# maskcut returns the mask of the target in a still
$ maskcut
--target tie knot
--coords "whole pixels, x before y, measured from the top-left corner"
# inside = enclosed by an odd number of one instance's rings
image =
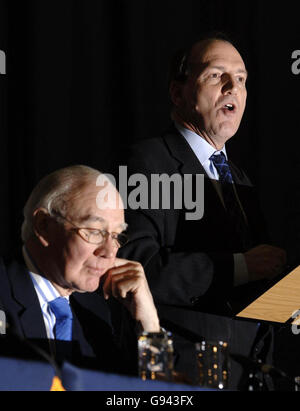
[[[215,154],[210,157],[210,159],[214,164],[215,165],[222,165],[227,164],[227,161],[225,156],[223,152],[220,152],[220,154]]]
[[[220,177],[220,181],[224,183],[233,183],[233,179],[231,173],[229,165],[225,156],[223,152],[219,154],[215,155],[215,154],[210,157],[210,159],[216,168]]]
[[[69,319],[73,318],[71,309],[69,303],[66,298],[60,297],[59,297],[54,300],[50,302],[49,303],[50,306],[57,320]]]

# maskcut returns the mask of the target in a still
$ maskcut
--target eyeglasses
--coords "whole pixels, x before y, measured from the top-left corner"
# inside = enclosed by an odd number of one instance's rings
[[[52,216],[59,222],[60,219],[66,221],[74,227],[72,230],[78,234],[83,240],[91,244],[97,245],[101,245],[106,241],[109,236],[111,236],[113,243],[116,248],[120,248],[124,246],[128,241],[128,236],[124,233],[111,233],[105,230],[94,229],[94,228],[79,227],[56,211],[52,211]]]

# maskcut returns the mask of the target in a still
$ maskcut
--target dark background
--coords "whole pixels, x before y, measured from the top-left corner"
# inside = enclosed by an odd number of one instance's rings
[[[298,260],[300,224],[299,141],[300,76],[293,75],[291,70],[293,50],[300,49],[299,8],[297,1],[273,2],[266,1],[180,0],[0,0],[0,48],[7,53],[7,75],[0,75],[0,125],[1,147],[0,154],[1,188],[0,218],[1,224],[0,253],[4,254],[18,244],[23,205],[34,185],[41,177],[57,168],[77,163],[86,164],[106,171],[111,164],[116,148],[145,138],[157,136],[170,123],[167,84],[168,63],[173,52],[206,31],[215,29],[224,31],[239,41],[240,50],[247,63],[250,74],[248,85],[248,106],[239,132],[228,145],[229,154],[238,164],[242,164],[259,190],[263,208],[274,243],[289,248],[294,259]]]

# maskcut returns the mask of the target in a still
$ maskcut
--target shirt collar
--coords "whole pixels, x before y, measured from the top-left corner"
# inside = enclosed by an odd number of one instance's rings
[[[60,294],[50,281],[43,276],[41,274],[39,270],[36,266],[33,260],[25,246],[23,246],[22,250],[25,262],[27,267],[35,289],[36,289],[41,304],[50,302],[59,297],[60,297]],[[69,296],[64,297],[69,301]]]
[[[202,137],[194,132],[175,122],[175,126],[180,133],[185,139],[192,149],[195,154],[202,165],[210,159],[213,154],[219,154],[223,152],[227,160],[227,154],[225,145],[219,152],[212,146]]]

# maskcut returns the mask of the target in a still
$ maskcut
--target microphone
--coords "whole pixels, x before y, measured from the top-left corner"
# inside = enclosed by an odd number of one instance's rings
[[[265,376],[269,376],[273,378],[283,378],[288,382],[295,385],[300,389],[300,380],[299,382],[291,377],[281,370],[269,364],[264,363],[258,360],[251,359],[241,355],[237,354],[229,354],[231,358],[250,371],[255,372],[261,372]]]

